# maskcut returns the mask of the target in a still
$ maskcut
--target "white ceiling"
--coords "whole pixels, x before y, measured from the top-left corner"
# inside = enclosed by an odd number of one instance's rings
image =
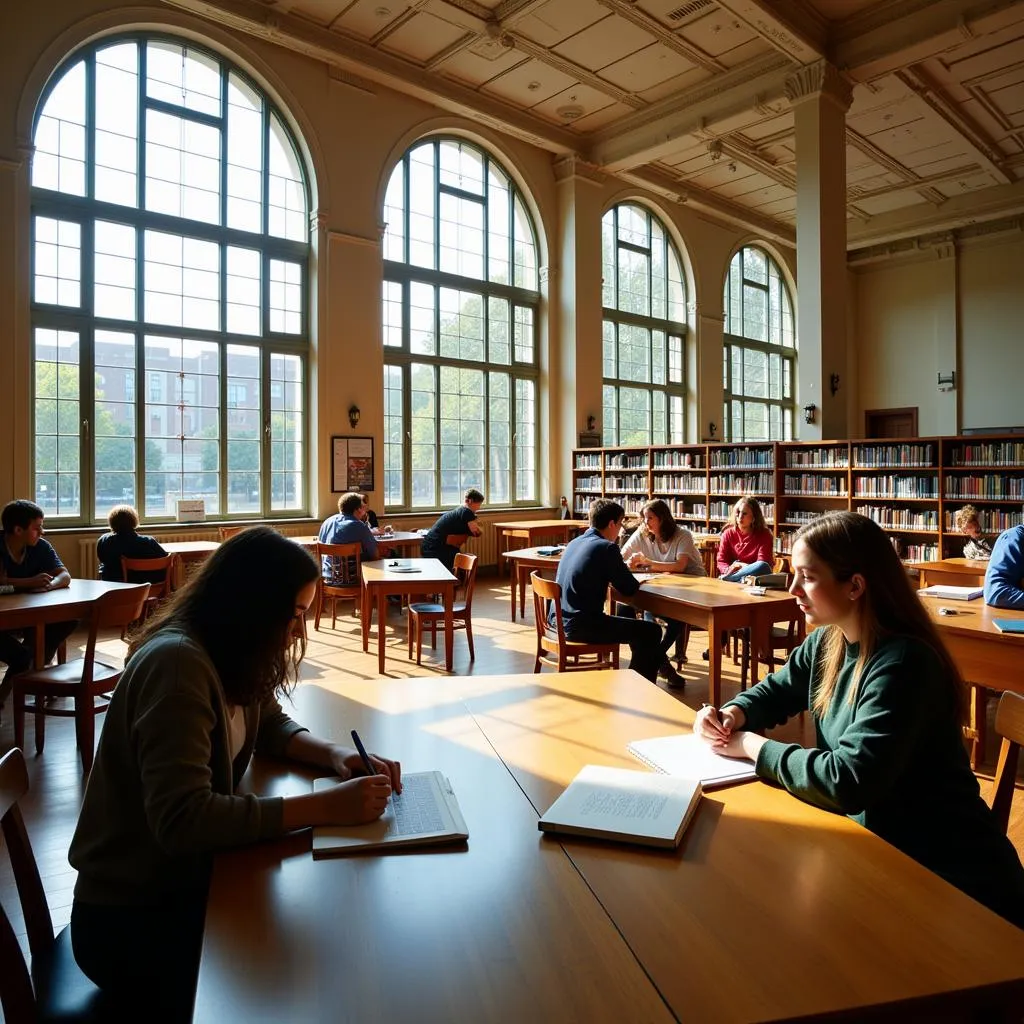
[[[746,221],[781,239],[794,238],[796,157],[792,114],[785,93],[785,80],[803,65],[825,58],[837,65],[854,87],[847,122],[848,237],[851,248],[1024,212],[1024,3],[1005,0],[241,0],[166,0],[326,60],[345,70],[485,121],[561,155],[568,155],[732,221]]]

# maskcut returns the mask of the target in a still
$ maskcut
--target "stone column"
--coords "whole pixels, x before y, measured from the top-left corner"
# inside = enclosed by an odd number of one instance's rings
[[[551,301],[557,304],[558,344],[552,347],[551,382],[558,393],[551,406],[552,436],[550,474],[555,502],[559,493],[571,493],[571,468],[568,452],[577,445],[577,432],[587,429],[588,416],[595,417],[595,430],[602,429],[602,277],[601,230],[603,174],[571,155],[555,162],[559,209],[558,236],[552,251],[558,253],[558,270],[550,290]]]
[[[690,346],[690,350],[695,353],[695,364],[689,377],[693,382],[688,394],[687,439],[695,441],[722,441],[724,437],[724,391],[723,382],[724,312],[720,298],[717,303],[699,304],[694,307],[692,320],[696,325],[697,334],[696,345]]]
[[[806,440],[849,437],[844,388],[847,357],[846,196],[845,115],[851,101],[851,86],[830,63],[820,61],[800,69],[786,82],[786,91],[794,112],[797,165],[797,317],[798,345],[796,434]],[[815,404],[815,422],[804,424],[803,406]],[[833,395],[832,380],[839,374],[839,390]]]

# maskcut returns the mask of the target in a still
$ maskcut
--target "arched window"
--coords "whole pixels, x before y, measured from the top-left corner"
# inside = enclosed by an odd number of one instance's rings
[[[536,233],[524,201],[508,174],[482,149],[461,139],[434,138],[412,146],[393,170],[385,198],[383,313],[385,438],[385,505],[392,509],[431,509],[460,503],[466,487],[482,489],[490,505],[537,502],[538,384],[537,330],[539,301]]]
[[[680,257],[661,221],[641,205],[625,203],[608,210],[602,221],[603,295],[603,438],[606,445],[675,443],[684,441],[684,388],[685,290]]]
[[[292,514],[306,509],[309,207],[306,175],[282,115],[248,77],[221,58],[188,41],[139,36],[103,42],[76,54],[55,74],[36,118],[32,170],[32,306],[34,353],[35,493],[48,518],[101,522],[115,503],[132,502],[145,520],[175,519],[178,499],[204,499],[207,516]]]
[[[725,286],[724,389],[724,439],[732,441],[789,440],[793,439],[796,344],[791,298],[777,264],[763,249],[747,245],[733,256]]]

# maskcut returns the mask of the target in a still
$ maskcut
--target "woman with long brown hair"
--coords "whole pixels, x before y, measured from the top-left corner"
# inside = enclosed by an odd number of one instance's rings
[[[366,823],[381,816],[392,791],[401,792],[399,763],[374,756],[375,775],[365,776],[356,750],[314,737],[285,714],[277,698],[295,684],[305,642],[295,638],[295,619],[304,615],[315,594],[319,566],[299,545],[265,526],[243,530],[220,546],[192,581],[144,629],[135,644],[109,706],[69,857],[78,874],[71,919],[72,944],[80,967],[121,1008],[161,1021],[190,1020],[209,870],[214,852],[314,825]],[[241,796],[235,791],[254,751],[324,769],[348,780],[323,792],[284,797]]]
[[[1024,928],[1024,872],[1017,854],[982,799],[961,738],[963,681],[883,530],[869,518],[850,512],[832,512],[799,530],[792,552],[794,578],[791,590],[813,631],[779,671],[717,710],[705,707],[698,714],[693,729],[722,754],[754,759],[758,776],[777,782],[801,799],[850,817],[1001,915]],[[817,731],[814,748],[769,739],[757,734],[809,709]]]

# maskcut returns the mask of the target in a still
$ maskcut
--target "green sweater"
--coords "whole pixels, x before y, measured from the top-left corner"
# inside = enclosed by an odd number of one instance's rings
[[[283,799],[233,795],[254,751],[281,757],[290,737],[304,729],[285,715],[276,699],[269,699],[245,710],[246,740],[235,760],[231,760],[227,705],[217,672],[203,648],[184,633],[169,631],[156,634],[133,655],[111,699],[68,858],[79,873],[74,897],[84,903],[125,906],[158,905],[204,886],[213,851],[283,834]]]
[[[805,801],[849,816],[964,891],[1024,927],[1024,867],[983,800],[964,747],[959,722],[937,682],[944,667],[932,648],[917,639],[894,636],[885,638],[865,666],[853,703],[849,699],[860,645],[849,645],[828,712],[822,717],[815,716],[816,741],[813,749],[769,739],[761,748],[755,765],[758,776],[774,781]],[[729,703],[744,709],[747,729],[762,732],[809,708],[814,694],[815,664],[826,629],[815,630],[780,670]]]

